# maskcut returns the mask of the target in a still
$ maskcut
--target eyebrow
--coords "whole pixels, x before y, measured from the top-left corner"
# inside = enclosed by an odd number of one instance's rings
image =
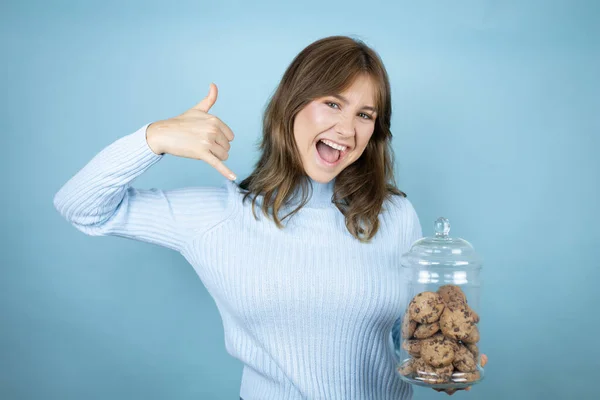
[[[349,102],[345,97],[339,94],[333,94],[332,96],[337,98],[346,104],[350,103]],[[377,113],[377,111],[374,107],[366,105],[365,105],[360,109],[363,110],[369,110],[374,112]]]

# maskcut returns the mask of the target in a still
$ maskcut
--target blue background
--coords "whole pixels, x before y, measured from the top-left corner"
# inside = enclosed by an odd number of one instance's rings
[[[213,301],[183,256],[166,249],[115,237],[87,237],[62,220],[51,204],[55,192],[103,147],[149,122],[177,115],[206,96],[211,81],[219,85],[219,98],[211,111],[227,123],[236,134],[227,165],[243,179],[255,164],[264,107],[291,59],[310,42],[336,33],[362,38],[382,56],[393,87],[393,127],[398,181],[417,209],[426,235],[431,235],[435,218],[443,215],[453,222],[452,235],[468,239],[485,260],[481,310],[481,348],[490,356],[486,380],[469,392],[458,392],[453,398],[490,399],[598,399],[600,305],[599,280],[600,126],[600,4],[593,1],[335,1],[331,2],[131,1],[11,1],[0,5],[1,78],[0,127],[3,149],[0,163],[3,173],[0,303],[0,399],[237,399],[243,365],[225,352],[221,320]],[[204,162],[167,156],[136,181],[136,186],[170,188],[192,185],[218,185],[223,178]],[[414,399],[444,399],[447,395],[417,387]]]

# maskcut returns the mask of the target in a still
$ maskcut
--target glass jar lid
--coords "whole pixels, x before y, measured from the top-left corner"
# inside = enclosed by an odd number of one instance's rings
[[[434,226],[435,236],[422,238],[413,243],[409,251],[401,257],[401,265],[408,268],[444,267],[453,268],[480,268],[482,264],[482,260],[468,241],[460,238],[453,238],[448,235],[450,228],[450,223],[448,219],[441,217],[435,221]]]

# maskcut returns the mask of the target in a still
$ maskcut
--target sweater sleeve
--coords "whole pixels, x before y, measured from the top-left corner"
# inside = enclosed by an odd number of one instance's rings
[[[178,251],[182,250],[189,236],[195,230],[206,228],[224,218],[227,207],[227,188],[198,187],[169,190],[154,189],[142,190],[131,186],[133,181],[164,156],[153,152],[146,141],[146,129],[151,124],[147,124],[135,132],[117,140],[102,150],[77,173],[61,187],[54,197],[54,206],[63,217],[79,230],[88,235],[95,236],[114,235],[155,244]]]
[[[409,241],[408,246],[410,247],[416,241],[423,237],[422,230],[418,215],[414,207],[411,202],[407,199],[405,199],[407,205],[406,209],[407,213],[407,218]]]

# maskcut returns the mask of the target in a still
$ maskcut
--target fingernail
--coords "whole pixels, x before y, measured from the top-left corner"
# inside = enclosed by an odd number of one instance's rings
[[[229,178],[234,181],[237,179],[236,175],[232,174],[231,175],[230,173]]]

